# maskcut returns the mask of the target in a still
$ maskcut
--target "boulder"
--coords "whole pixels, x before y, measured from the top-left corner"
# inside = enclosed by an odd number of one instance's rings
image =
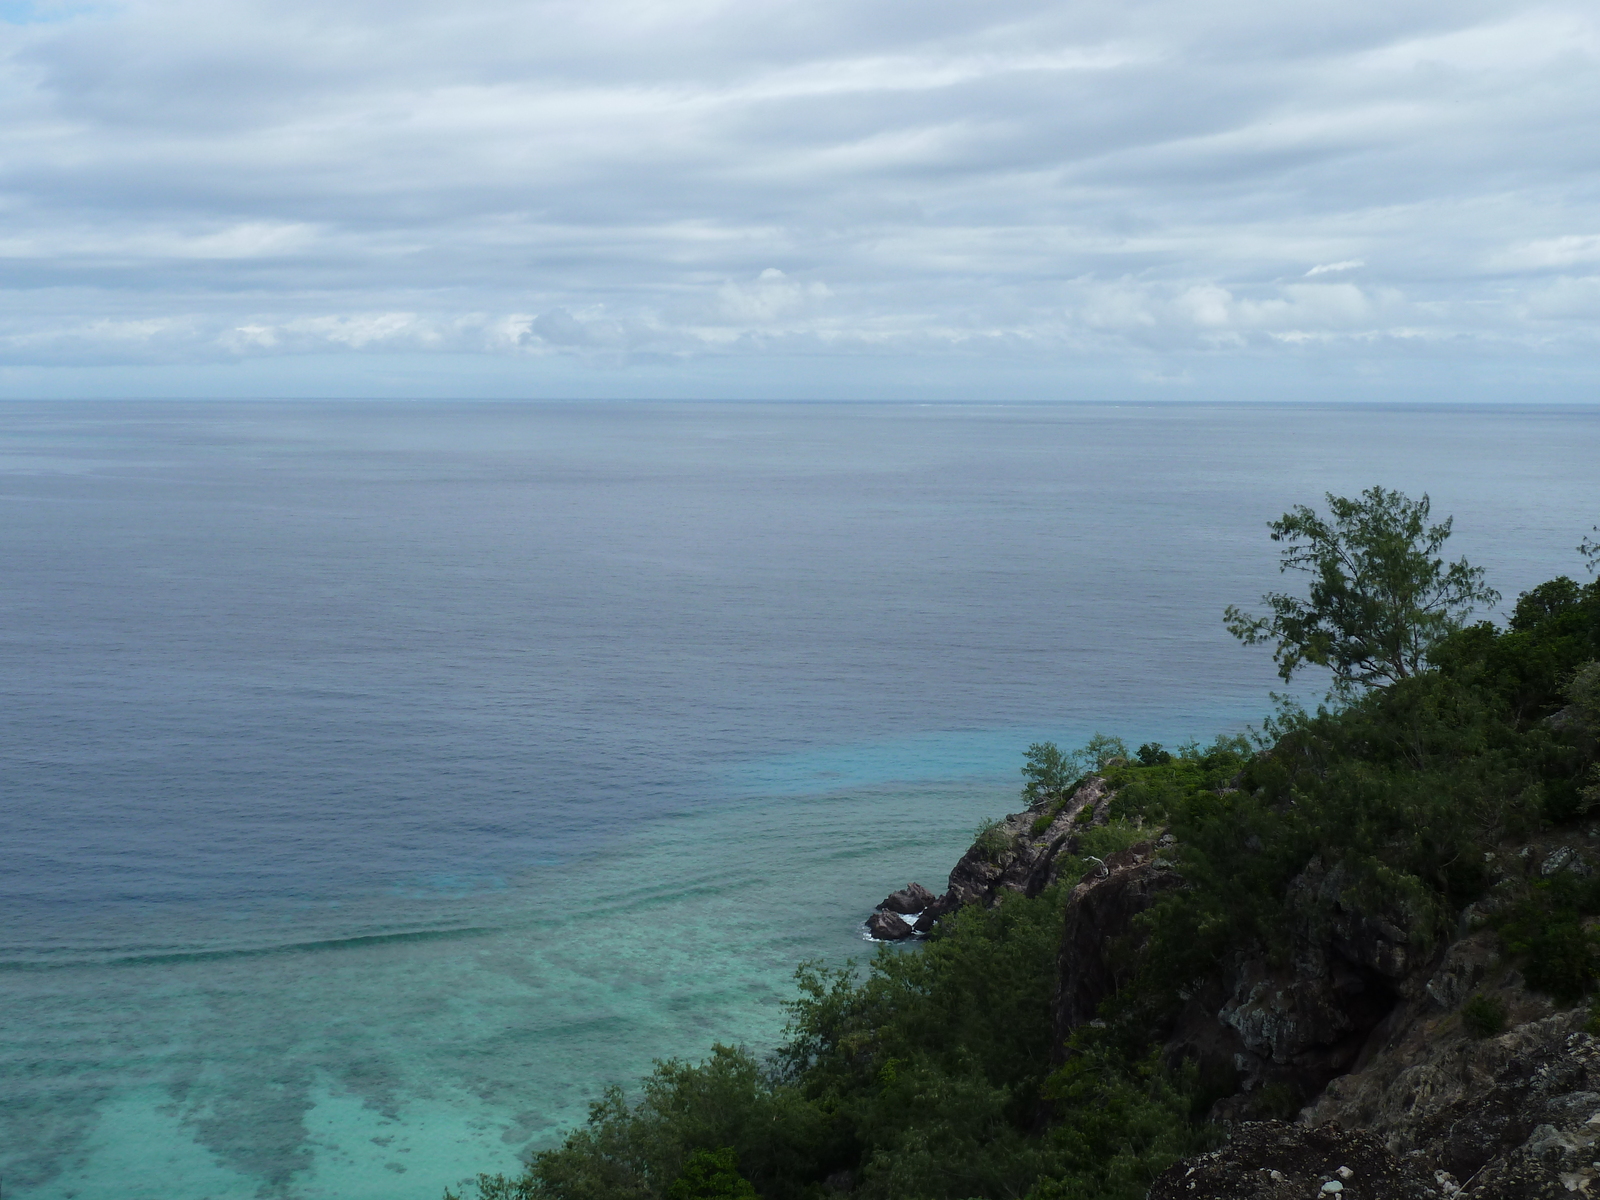
[[[873,912],[867,919],[866,926],[869,933],[875,940],[886,941],[899,941],[913,936],[913,926],[896,913],[881,911]]]
[[[937,898],[926,908],[921,913],[914,926],[915,932],[925,934],[930,932],[941,917],[960,907],[960,902],[951,895],[947,894]]]
[[[877,906],[879,910],[908,915],[920,914],[935,903],[937,898],[929,889],[914,881],[905,888],[890,895]]]

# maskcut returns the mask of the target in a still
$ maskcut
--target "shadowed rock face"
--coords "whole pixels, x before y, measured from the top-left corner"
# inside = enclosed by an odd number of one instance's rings
[[[1440,1173],[1440,1178],[1460,1182],[1462,1200],[1600,1194],[1600,1065],[1600,1042],[1578,1028],[1588,1015],[1579,1009],[1521,1023],[1498,1037],[1476,1040],[1465,1037],[1447,1021],[1430,1022],[1356,1074],[1339,1080],[1301,1118],[1309,1125],[1358,1120],[1393,1150]]]
[[[1378,1195],[1428,1194],[1450,1200],[1531,1200],[1551,1197],[1600,1196],[1600,1041],[1585,1031],[1586,1010],[1554,1011],[1549,999],[1529,992],[1514,965],[1502,960],[1493,930],[1473,927],[1481,904],[1463,914],[1456,939],[1423,954],[1403,912],[1359,915],[1345,906],[1340,878],[1312,863],[1296,882],[1303,921],[1293,930],[1294,963],[1274,975],[1261,959],[1235,963],[1230,988],[1221,983],[1186,1016],[1198,1030],[1223,1031],[1254,1055],[1256,1081],[1314,1083],[1317,1055],[1324,1070],[1340,1068],[1294,1124],[1236,1124],[1224,1151],[1184,1161],[1160,1177],[1151,1198],[1321,1196],[1332,1161],[1324,1151],[1353,1129],[1391,1155],[1390,1167],[1370,1159],[1372,1178],[1400,1172]],[[1532,870],[1592,870],[1582,848],[1559,843],[1571,834],[1554,834],[1514,856]],[[1474,1038],[1466,1030],[1460,1007],[1476,992],[1494,1000],[1511,1027],[1498,1036]],[[1247,1091],[1212,1110],[1222,1120],[1250,1109]],[[1390,1010],[1360,1039],[1362,1002],[1369,1015],[1383,1006],[1370,999],[1374,991]],[[1339,971],[1357,972],[1366,991],[1339,996]],[[1331,1196],[1366,1196],[1344,1179]],[[1355,1061],[1339,1066],[1349,1045],[1361,1042]]]
[[[1134,918],[1151,907],[1162,894],[1182,887],[1182,878],[1157,852],[1157,842],[1143,842],[1111,856],[1074,887],[1065,905],[1063,937],[1058,957],[1058,986],[1054,1017],[1058,1050],[1073,1029],[1093,1019],[1102,1001],[1118,989],[1124,972],[1132,969],[1136,946],[1125,946],[1123,955],[1113,954],[1114,945],[1134,932]]]
[[[935,898],[923,888],[914,907],[894,907],[921,885],[915,885],[886,899],[879,909],[922,914],[914,927],[917,933],[929,933],[941,917],[967,904],[994,905],[1006,891],[1035,896],[1058,880],[1060,859],[1075,852],[1075,835],[1107,822],[1106,810],[1111,794],[1104,780],[1096,776],[1086,780],[1054,815],[1045,806],[1006,816],[987,845],[976,843],[961,857],[949,876],[947,892]],[[1047,817],[1047,825],[1035,834],[1034,825]]]
[[[1272,964],[1264,951],[1235,955],[1187,1003],[1170,1030],[1166,1049],[1168,1060],[1196,1059],[1211,1077],[1235,1075],[1243,1092],[1231,1105],[1224,1104],[1215,1115],[1228,1120],[1249,1115],[1263,1086],[1303,1102],[1319,1093],[1330,1079],[1351,1068],[1373,1030],[1394,1010],[1402,979],[1410,979],[1414,966],[1404,914],[1357,918],[1342,905],[1344,879],[1313,864],[1294,884],[1298,922],[1295,956],[1288,963]],[[1133,975],[1142,946],[1137,917],[1184,883],[1161,850],[1172,841],[1165,836],[1115,854],[1076,885],[1066,902],[1054,1017],[1058,1059],[1072,1030],[1094,1019],[1101,1004]]]
[[[944,913],[974,902],[993,906],[1005,891],[1037,896],[1058,879],[1060,859],[1075,852],[1074,836],[1106,822],[1110,791],[1105,781],[1098,776],[1087,779],[1052,817],[1048,808],[1035,808],[1007,816],[994,833],[990,847],[975,843],[958,862],[950,874],[948,892],[937,901]],[[1050,817],[1045,827],[1035,834],[1034,825],[1045,817]]]
[[[1222,1118],[1249,1115],[1256,1091],[1271,1084],[1302,1100],[1313,1097],[1333,1078],[1352,1067],[1369,1035],[1393,1010],[1402,984],[1417,972],[1409,913],[1359,914],[1343,900],[1351,884],[1343,872],[1312,862],[1291,885],[1298,951],[1290,962],[1269,964],[1265,950],[1234,956],[1191,1000],[1173,1027],[1168,1058],[1196,1058],[1211,1075],[1237,1074],[1246,1096]],[[1054,1022],[1059,1046],[1074,1029],[1094,1018],[1101,1003],[1122,985],[1141,948],[1134,935],[1137,918],[1165,894],[1183,886],[1181,877],[1162,851],[1172,840],[1164,835],[1111,856],[1076,886],[1067,899]],[[1104,778],[1090,777],[1057,811],[1044,806],[1008,816],[989,837],[971,847],[951,871],[947,893],[922,906],[914,931],[926,934],[943,915],[968,904],[994,905],[1007,891],[1036,896],[1055,882],[1083,832],[1106,823],[1112,794]]]
[[[1241,1094],[1219,1104],[1213,1117],[1238,1120],[1255,1112],[1257,1096],[1268,1086],[1299,1104],[1314,1098],[1331,1080],[1355,1067],[1375,1030],[1391,1019],[1403,1001],[1421,994],[1428,977],[1428,963],[1419,958],[1412,933],[1418,918],[1403,910],[1361,915],[1346,901],[1352,883],[1343,871],[1314,861],[1289,885],[1292,953],[1287,961],[1273,961],[1263,949],[1236,954],[1192,997],[1176,1021],[1167,1049],[1169,1059],[1193,1058],[1214,1075],[1230,1071],[1238,1076]]]
[[[1289,885],[1288,924],[1277,956],[1262,946],[1238,950],[1195,985],[1164,1035],[1167,1061],[1198,1060],[1204,1077],[1236,1079],[1238,1091],[1217,1103],[1210,1115],[1230,1130],[1230,1145],[1164,1172],[1150,1193],[1151,1200],[1262,1198],[1503,1200],[1600,1195],[1600,1042],[1582,1030],[1586,1012],[1555,1013],[1547,999],[1529,993],[1512,965],[1500,960],[1495,934],[1479,926],[1487,900],[1463,912],[1457,936],[1441,944],[1422,935],[1437,929],[1398,900],[1381,912],[1358,906],[1355,882],[1343,869],[1312,860]],[[1077,883],[1065,900],[1054,1017],[1058,1061],[1073,1030],[1095,1019],[1102,1004],[1131,979],[1143,948],[1138,916],[1185,886],[1165,834],[1108,857]],[[1054,882],[1080,831],[1105,823],[1111,795],[1102,780],[1090,779],[1060,811],[1036,810],[1012,815],[955,865],[947,892],[921,909],[919,932],[963,904],[995,904],[1008,891],[1034,896]],[[1500,860],[1545,874],[1592,871],[1587,844],[1573,846],[1568,834],[1551,834]],[[1512,1027],[1499,1036],[1475,1041],[1464,1032],[1461,1007],[1476,992],[1495,999]],[[1290,1101],[1308,1104],[1295,1125],[1250,1119]],[[887,939],[907,936],[906,923],[889,911],[873,914]]]

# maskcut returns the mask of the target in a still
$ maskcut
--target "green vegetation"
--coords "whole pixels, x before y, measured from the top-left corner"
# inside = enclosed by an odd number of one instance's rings
[[[998,861],[1013,848],[1013,839],[1006,831],[1003,819],[985,819],[974,832],[972,845],[987,859],[992,862]]]
[[[1160,743],[1146,743],[1141,745],[1136,753],[1138,764],[1145,766],[1160,766],[1170,764],[1174,757],[1162,747]]]
[[[1430,502],[1426,495],[1416,502],[1400,493],[1374,486],[1355,500],[1327,494],[1332,521],[1301,505],[1270,525],[1272,540],[1285,543],[1279,568],[1311,575],[1309,599],[1274,592],[1262,597],[1272,614],[1269,618],[1252,617],[1231,605],[1224,614],[1228,629],[1247,644],[1276,641],[1274,657],[1286,682],[1306,663],[1330,668],[1339,688],[1397,682],[1420,673],[1433,646],[1460,627],[1475,607],[1497,603],[1500,595],[1483,583],[1483,571],[1463,559],[1447,566],[1438,554],[1451,533],[1452,519],[1429,526]]]
[[[1508,1016],[1505,1004],[1501,999],[1477,993],[1470,997],[1463,1006],[1461,1012],[1463,1026],[1471,1038],[1481,1039],[1497,1035],[1505,1030]]]
[[[1022,798],[1029,807],[1040,811],[1029,830],[1034,837],[1042,834],[1055,820],[1078,787],[1093,772],[1105,769],[1109,764],[1128,761],[1128,748],[1121,738],[1097,733],[1077,751],[1062,752],[1054,742],[1035,743],[1028,747],[1022,772],[1028,781],[1022,792]],[[1092,819],[1093,814],[1086,810],[1078,815],[1083,822]]]
[[[1054,742],[1034,743],[1027,748],[1022,774],[1028,781],[1022,791],[1022,798],[1031,808],[1052,805],[1058,809],[1089,773],[1103,769],[1111,761],[1128,759],[1128,746],[1119,738],[1096,733],[1084,746],[1075,751],[1062,752]]]
[[[667,1190],[666,1200],[757,1200],[757,1195],[751,1183],[738,1173],[735,1152],[730,1146],[716,1151],[697,1151],[691,1155],[681,1175]]]
[[[1451,936],[1466,905],[1491,922],[1530,986],[1575,1003],[1600,981],[1600,877],[1580,858],[1516,853],[1520,842],[1600,806],[1600,583],[1555,579],[1520,596],[1508,625],[1461,625],[1464,603],[1490,595],[1466,563],[1445,569],[1434,554],[1450,525],[1427,526],[1427,506],[1375,488],[1359,502],[1338,501],[1334,525],[1314,529],[1307,509],[1285,517],[1275,534],[1366,555],[1377,572],[1319,573],[1310,610],[1329,604],[1323,625],[1273,626],[1285,672],[1322,661],[1346,686],[1314,713],[1285,705],[1255,736],[1136,753],[1108,737],[1068,754],[1045,742],[1029,748],[1026,797],[1047,810],[1059,807],[1086,770],[1099,769],[1113,789],[1109,825],[1083,830],[1055,888],[948,915],[919,949],[881,948],[865,973],[804,964],[783,1042],[767,1057],[719,1045],[703,1063],[661,1062],[633,1097],[611,1088],[561,1146],[539,1153],[521,1178],[480,1180],[482,1200],[680,1200],[716,1196],[822,1200],[846,1190],[858,1200],[1138,1200],[1165,1165],[1208,1144],[1205,1112],[1234,1085],[1162,1059],[1159,1050],[1183,997],[1237,949],[1289,960],[1314,900],[1295,881],[1314,875],[1358,913],[1389,917],[1421,952]],[[1177,838],[1169,853],[1187,885],[1147,910],[1127,944],[1111,947],[1123,984],[1094,1021],[1056,1043],[1052,1009],[1065,894],[1090,866],[1161,827]],[[1491,997],[1476,996],[1462,1009],[1463,1028],[1489,1037],[1507,1018]],[[1256,1097],[1259,1114],[1291,1113],[1304,1098],[1281,1086]],[[1384,565],[1399,563],[1422,590],[1400,589]],[[1370,585],[1383,594],[1376,606],[1343,602]]]

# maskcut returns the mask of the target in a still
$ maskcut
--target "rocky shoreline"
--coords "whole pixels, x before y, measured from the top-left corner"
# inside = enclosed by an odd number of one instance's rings
[[[1058,881],[1062,862],[1077,854],[1083,833],[1106,824],[1111,791],[1102,777],[1094,776],[1082,783],[1065,802],[1053,808],[1047,803],[1007,816],[993,827],[988,845],[976,841],[951,871],[945,893],[937,896],[918,882],[888,896],[867,919],[866,928],[875,941],[898,941],[930,932],[940,918],[970,903],[994,904],[1005,891],[1034,897]]]

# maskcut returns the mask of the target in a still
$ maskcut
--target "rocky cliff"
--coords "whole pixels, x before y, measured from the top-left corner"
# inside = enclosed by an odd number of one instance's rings
[[[1151,1200],[1253,1197],[1462,1197],[1600,1196],[1600,1043],[1586,1031],[1587,1010],[1559,1011],[1549,997],[1532,992],[1485,922],[1515,884],[1591,873],[1599,829],[1567,828],[1490,855],[1499,886],[1462,914],[1451,937],[1429,937],[1421,916],[1400,903],[1357,907],[1347,872],[1313,858],[1289,885],[1289,954],[1238,950],[1195,986],[1163,1031],[1167,1062],[1195,1061],[1208,1079],[1227,1081],[1209,1115],[1230,1138],[1219,1151],[1177,1164],[1154,1183]],[[1141,915],[1162,897],[1185,888],[1170,834],[1155,828],[1129,848],[1084,863],[1079,842],[1108,819],[1111,790],[1098,776],[1083,784],[1063,806],[1011,814],[961,857],[941,897],[916,888],[886,899],[887,909],[904,913],[919,904],[918,931],[965,904],[994,905],[1007,891],[1035,896],[1059,880],[1063,863],[1083,873],[1065,897],[1054,1014],[1057,1051],[1123,987],[1142,951]]]
[[[1077,854],[1079,838],[1090,829],[1106,825],[1110,791],[1104,779],[1095,776],[1082,783],[1063,804],[1046,803],[1006,817],[991,827],[960,859],[948,877],[947,891],[937,897],[916,882],[886,898],[866,923],[870,934],[878,940],[898,940],[930,932],[939,919],[967,904],[994,904],[1006,892],[1035,896],[1058,881],[1061,863]],[[893,920],[891,914],[914,915],[913,922]],[[920,908],[907,907],[908,902],[921,904]]]

